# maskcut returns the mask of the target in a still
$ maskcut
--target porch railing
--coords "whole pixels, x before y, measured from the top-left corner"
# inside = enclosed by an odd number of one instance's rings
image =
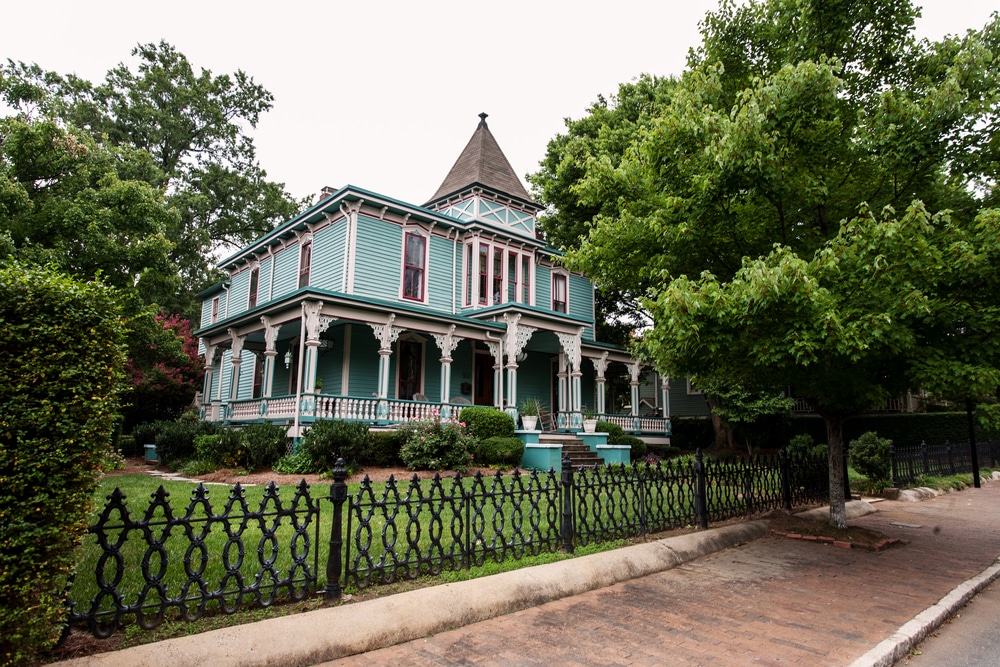
[[[461,405],[387,398],[342,396],[326,394],[302,394],[298,418],[306,422],[324,419],[354,420],[385,424],[396,424],[429,418],[435,413],[441,414],[456,413],[467,405]],[[253,422],[261,420],[294,420],[296,415],[296,395],[287,395],[265,398],[243,399],[231,401],[218,411],[219,419],[231,422]],[[671,420],[660,417],[638,416],[627,414],[597,414],[598,419],[618,425],[627,433],[657,436],[671,436]]]

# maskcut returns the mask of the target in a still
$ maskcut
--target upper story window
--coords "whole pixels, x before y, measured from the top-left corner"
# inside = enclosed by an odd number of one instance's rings
[[[299,275],[298,287],[302,288],[309,285],[311,264],[312,248],[312,241],[306,241],[302,243],[300,252]]]
[[[475,303],[483,306],[517,302],[527,304],[531,304],[531,290],[533,258],[526,250],[513,248],[503,245],[492,245],[475,240],[466,243],[464,253],[465,261],[464,304],[469,307]]]
[[[217,322],[219,318],[220,306],[220,301],[219,297],[212,298],[211,311],[211,323]]]
[[[248,309],[252,309],[256,307],[258,299],[259,275],[259,267],[255,267],[251,270],[249,282]]]
[[[489,246],[482,243],[479,247],[479,296],[478,300],[480,304],[486,305],[488,302],[489,288],[488,273],[489,268],[488,255]]]
[[[566,274],[556,273],[552,273],[552,309],[554,312],[567,313],[568,299],[568,283]]]
[[[496,305],[501,303],[503,299],[503,260],[504,252],[502,248],[495,247],[493,253],[492,280],[492,304]]]
[[[404,235],[404,258],[402,294],[404,298],[423,301],[425,288],[425,272],[427,241],[424,236],[408,233]]]
[[[522,265],[521,280],[523,295],[519,302],[529,305],[531,304],[531,286],[532,258],[527,255],[522,255],[521,260]]]

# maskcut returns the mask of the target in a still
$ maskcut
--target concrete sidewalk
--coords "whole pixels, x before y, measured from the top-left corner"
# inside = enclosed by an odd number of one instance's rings
[[[312,665],[336,659],[338,665],[404,664],[409,665],[781,665],[889,665],[1000,572],[996,562],[1000,549],[1000,484],[995,483],[918,502],[851,503],[852,522],[910,542],[876,553],[769,536],[765,522],[751,522],[455,584],[449,584],[60,663],[67,665]]]

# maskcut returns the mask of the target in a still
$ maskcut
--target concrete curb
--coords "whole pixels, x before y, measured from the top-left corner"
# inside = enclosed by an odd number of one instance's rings
[[[900,628],[890,637],[879,644],[852,663],[849,667],[891,667],[932,632],[938,628],[973,597],[1000,577],[1000,558],[997,563],[991,566],[975,577],[959,585],[939,601],[916,616]]]
[[[358,603],[333,607],[187,636],[57,663],[65,666],[136,667],[168,664],[174,667],[209,667],[225,665],[312,665],[400,643],[669,569],[702,556],[763,537],[769,531],[765,519],[695,533],[457,583],[435,586]]]

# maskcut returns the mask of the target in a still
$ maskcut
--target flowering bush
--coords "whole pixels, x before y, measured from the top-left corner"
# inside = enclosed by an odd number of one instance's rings
[[[414,470],[452,470],[464,472],[472,461],[471,451],[475,442],[465,423],[454,419],[442,419],[440,415],[435,413],[429,420],[408,423],[401,429],[405,436],[405,441],[400,451],[400,456],[407,468]]]

